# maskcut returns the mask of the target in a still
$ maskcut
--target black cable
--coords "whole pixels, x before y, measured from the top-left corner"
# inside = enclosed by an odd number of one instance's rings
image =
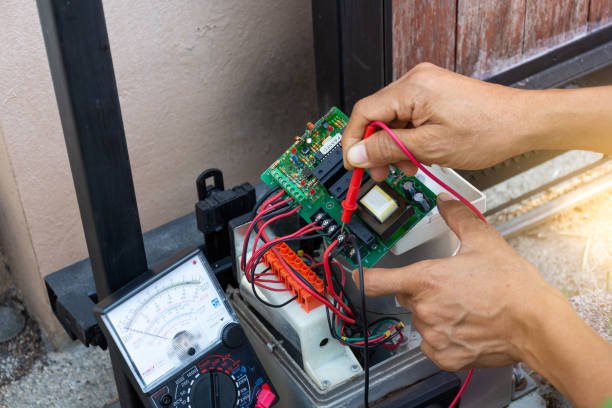
[[[259,208],[267,199],[280,190],[280,187],[275,187],[262,195],[256,203],[254,207],[253,212],[255,214]]]
[[[364,347],[363,351],[364,373],[364,408],[369,408],[369,377],[370,375],[369,368],[370,370],[368,357],[369,335],[368,331],[367,314],[366,300],[364,284],[364,274],[362,261],[359,247],[354,237],[352,235],[349,237],[356,251],[356,257],[358,268],[360,287],[359,287],[361,299],[361,315],[364,334]]]

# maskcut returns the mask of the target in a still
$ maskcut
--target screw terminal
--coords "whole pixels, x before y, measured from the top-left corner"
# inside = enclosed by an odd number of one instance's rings
[[[270,268],[270,269],[297,298],[296,300],[307,313],[323,304],[311,294],[303,290],[296,281],[290,272],[286,270],[284,266],[274,251],[269,251],[264,254],[263,259],[264,264]],[[281,243],[274,246],[278,253],[287,264],[291,267],[313,286],[318,293],[323,293],[323,282],[309,266],[285,243]]]

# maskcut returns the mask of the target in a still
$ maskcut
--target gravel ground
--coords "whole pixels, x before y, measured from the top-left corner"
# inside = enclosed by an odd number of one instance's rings
[[[0,388],[0,407],[12,408],[41,407],[55,408],[82,407],[100,407],[115,398],[116,393],[110,361],[107,353],[99,349],[87,348],[76,342],[59,352],[49,352],[44,359],[37,361],[28,375],[6,387]]]
[[[87,348],[76,341],[60,351],[50,351],[43,339],[36,321],[30,317],[21,300],[18,292],[9,282],[8,275],[0,254],[0,305],[10,306],[22,312],[26,319],[25,327],[17,337],[5,343],[0,343],[0,408],[16,408],[47,407],[51,408],[70,407],[100,407],[115,397],[116,393],[110,361],[107,353],[99,349]]]
[[[608,192],[558,215],[551,220],[508,241],[520,253],[538,267],[546,280],[559,289],[569,298],[580,315],[608,341],[612,341],[612,293],[610,289],[610,273],[612,269],[612,225],[609,221],[612,214],[612,192]],[[110,362],[107,353],[99,349],[87,348],[76,342],[63,350],[46,352],[34,321],[28,317],[27,327],[19,338],[12,341],[7,345],[0,345],[0,408],[50,407],[100,407],[113,399],[116,394]],[[541,383],[540,394],[546,398],[549,407],[567,407],[571,406],[543,380],[533,373],[534,378]],[[8,303],[24,310],[15,291],[7,285],[0,269],[0,304]],[[504,187],[496,187],[499,191],[505,191],[507,197],[520,195],[520,180],[513,179]],[[537,171],[524,176],[527,180],[539,177]],[[509,212],[514,215],[523,211],[510,208]],[[550,169],[544,167],[539,174],[548,173]],[[497,219],[502,222],[506,217],[502,215]]]

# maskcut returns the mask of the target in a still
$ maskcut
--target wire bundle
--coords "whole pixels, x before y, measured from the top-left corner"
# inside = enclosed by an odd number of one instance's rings
[[[269,307],[280,308],[296,300],[297,295],[279,305],[271,304],[259,296],[256,288],[279,292],[291,290],[267,285],[283,283],[268,269],[258,273],[254,273],[264,254],[272,250],[285,268],[303,290],[309,293],[321,302],[325,307],[330,332],[333,338],[346,345],[363,351],[364,379],[364,406],[368,408],[369,373],[368,351],[381,345],[389,349],[397,348],[404,340],[402,330],[404,325],[401,320],[391,317],[384,317],[368,323],[363,271],[360,251],[354,237],[350,234],[347,241],[351,241],[355,249],[359,275],[360,305],[360,323],[355,313],[356,309],[344,293],[346,279],[344,266],[334,260],[337,251],[341,249],[342,244],[336,239],[327,246],[320,261],[308,254],[301,254],[312,270],[320,270],[324,287],[323,293],[319,292],[290,265],[286,262],[274,247],[280,243],[294,242],[317,238],[325,235],[320,227],[313,222],[288,235],[270,239],[265,231],[271,224],[297,213],[301,207],[294,204],[292,197],[284,197],[285,192],[277,188],[264,195],[256,205],[256,214],[246,233],[242,251],[241,266],[256,298]],[[405,154],[409,160],[431,179],[457,198],[486,223],[485,218],[474,205],[433,174],[414,157],[401,140],[385,123],[377,121],[367,126],[370,130],[363,138],[373,135],[373,128],[377,127],[385,131]],[[448,408],[454,408],[466,390],[473,374],[473,369],[470,369],[459,391]],[[250,257],[246,259],[250,235],[255,230],[256,234]]]
[[[301,289],[311,294],[326,307],[331,335],[343,343],[352,347],[363,348],[364,338],[364,331],[357,319],[353,307],[344,292],[346,273],[344,266],[334,259],[336,250],[341,249],[340,242],[335,240],[326,248],[321,261],[317,261],[312,255],[301,252],[303,260],[308,263],[312,270],[319,273],[324,283],[324,292],[317,291],[307,280],[279,255],[275,246],[280,243],[300,241],[319,237],[323,234],[313,234],[323,229],[314,223],[310,223],[291,234],[271,239],[265,231],[271,225],[296,213],[300,209],[291,198],[284,195],[284,191],[276,189],[271,191],[260,199],[256,207],[256,214],[246,232],[242,250],[241,266],[256,298],[269,307],[279,308],[297,299],[297,295],[281,304],[271,304],[260,296],[256,288],[277,292],[286,292],[291,290],[277,285],[283,283],[268,269],[258,273],[255,270],[268,250],[275,253],[285,269],[295,280]],[[373,347],[387,342],[386,347],[393,348],[398,347],[403,337],[401,331],[404,326],[400,319],[389,318],[378,320],[368,325],[368,340]],[[255,238],[252,245],[251,254],[247,259],[249,240],[254,231]]]

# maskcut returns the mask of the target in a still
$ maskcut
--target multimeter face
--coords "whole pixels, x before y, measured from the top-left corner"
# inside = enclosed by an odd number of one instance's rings
[[[203,352],[218,343],[224,326],[231,322],[235,321],[235,317],[229,312],[221,295],[206,270],[207,266],[199,255],[195,255],[153,283],[112,308],[103,317],[111,333],[131,364],[131,369],[145,391],[159,379],[184,366]]]

